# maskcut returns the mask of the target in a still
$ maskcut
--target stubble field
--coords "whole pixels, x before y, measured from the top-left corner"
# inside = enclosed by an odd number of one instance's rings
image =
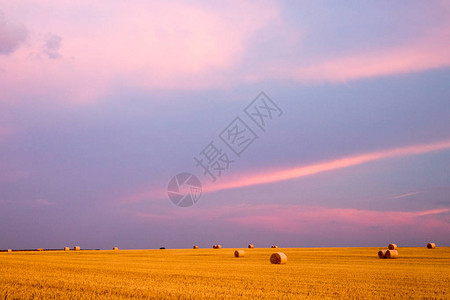
[[[441,247],[431,250],[424,248],[399,248],[399,259],[378,259],[377,252],[380,248],[284,248],[276,249],[260,248],[250,249],[240,248],[218,249],[87,251],[57,251],[0,253],[0,299],[116,299],[137,298],[180,299],[218,298],[222,299],[251,298],[266,299],[282,298],[287,299],[306,298],[431,298],[450,299],[450,247]],[[273,252],[284,252],[288,258],[287,265],[270,265],[269,258]],[[246,257],[234,258],[234,249],[245,249]]]

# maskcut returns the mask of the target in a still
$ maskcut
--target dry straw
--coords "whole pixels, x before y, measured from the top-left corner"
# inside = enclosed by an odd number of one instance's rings
[[[244,257],[245,255],[245,251],[243,250],[237,250],[234,252],[234,256],[237,257]]]
[[[398,251],[396,250],[387,250],[386,254],[386,258],[390,259],[394,259],[398,258]]]
[[[249,248],[251,249],[255,247],[254,246],[253,244],[249,244],[248,247]]]
[[[80,251],[81,250],[80,246],[75,246],[74,249],[76,251]]]
[[[114,252],[115,251],[119,250],[118,247],[113,247]]]
[[[435,249],[436,247],[435,243],[428,243],[427,246],[428,249]]]
[[[272,245],[271,248],[278,248],[278,246],[274,245]]]
[[[273,264],[286,264],[287,262],[287,257],[284,253],[278,252],[277,253],[273,253],[270,258],[270,262]]]
[[[199,246],[197,245],[195,245],[194,244],[193,249],[199,249]]]
[[[381,260],[382,259],[386,258],[386,252],[389,250],[382,250],[378,251],[378,256]]]
[[[68,247],[64,247],[64,251],[70,251],[70,248]]]
[[[398,248],[396,244],[389,244],[388,247],[389,250],[397,250]]]

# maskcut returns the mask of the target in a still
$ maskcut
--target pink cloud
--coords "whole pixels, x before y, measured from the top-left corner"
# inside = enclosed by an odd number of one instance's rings
[[[185,222],[212,222],[242,226],[251,229],[263,229],[273,232],[301,234],[330,234],[334,232],[346,236],[346,231],[363,233],[367,229],[372,228],[380,232],[395,232],[398,227],[402,233],[409,229],[424,232],[431,232],[442,234],[450,233],[450,225],[446,216],[450,213],[450,208],[433,209],[420,211],[377,211],[364,209],[344,208],[335,208],[315,206],[287,205],[270,204],[264,205],[218,206],[204,209],[197,206],[195,210],[185,211],[169,209],[159,213],[129,212],[132,218],[138,220],[146,222],[170,221]]]
[[[271,38],[283,45],[301,46],[304,29],[283,21],[281,2],[265,1],[261,4],[244,1],[229,1],[216,6],[194,1],[176,2],[157,1],[136,3],[131,5],[119,1],[108,3],[107,8],[95,5],[88,1],[47,1],[27,2],[5,2],[3,8],[6,14],[22,20],[29,33],[27,45],[4,57],[0,57],[0,62],[4,71],[0,73],[0,89],[4,91],[2,101],[15,101],[19,99],[36,97],[73,103],[91,103],[105,98],[118,87],[158,90],[174,89],[181,90],[196,90],[228,87],[239,84],[272,79],[280,81],[288,80],[303,83],[344,82],[357,79],[415,72],[450,67],[449,41],[450,23],[444,20],[440,29],[423,30],[426,34],[389,46],[379,46],[370,51],[358,52],[349,49],[337,58],[317,57],[313,61],[299,53],[290,56],[270,57],[252,64],[251,69],[243,69],[245,57],[252,56],[250,52],[257,48],[257,43],[266,44]],[[52,53],[51,57],[60,59],[49,59],[47,45],[49,32],[61,38],[57,53]],[[448,5],[435,3],[435,9],[448,9]],[[254,38],[262,31],[268,35],[267,39]],[[82,22],[76,16],[83,16]]]
[[[221,183],[218,182],[213,185],[203,186],[203,194],[215,192],[223,190],[233,189],[263,184],[268,184],[288,180],[314,175],[325,172],[342,169],[370,162],[386,159],[407,156],[424,154],[437,151],[441,151],[450,149],[450,141],[442,141],[433,143],[408,146],[367,153],[314,164],[281,170],[267,170],[254,173],[241,174]],[[120,197],[115,203],[121,205],[157,200],[167,198],[167,191],[160,188],[141,188],[136,191]],[[394,197],[394,199],[410,196],[421,192],[413,192]]]
[[[296,67],[286,72],[281,70],[277,72],[280,77],[285,76],[289,79],[301,82],[311,83],[324,82],[344,82],[356,79],[367,78],[418,72],[431,69],[445,68],[450,66],[450,53],[446,50],[450,48],[450,43],[449,38],[444,38],[450,34],[450,28],[446,28],[437,34],[429,37],[424,37],[405,45],[394,46],[386,49],[375,49],[366,53],[359,53],[327,60],[303,67]]]
[[[263,209],[249,210],[247,215],[227,218],[227,220],[233,223],[246,226],[264,228],[286,232],[293,231],[293,232],[304,231],[317,226],[326,228],[330,226],[338,226],[341,228],[349,226],[376,227],[387,229],[392,226],[422,225],[428,227],[440,228],[446,231],[450,231],[450,225],[443,220],[431,218],[421,219],[423,217],[430,217],[436,215],[449,213],[450,209],[446,208],[421,211],[376,211],[346,208],[309,207],[299,206],[285,206],[273,205]]]
[[[385,150],[341,158],[336,160],[314,164],[306,166],[281,170],[266,171],[262,173],[241,175],[224,183],[218,183],[205,188],[203,192],[212,192],[243,187],[277,182],[314,175],[320,173],[349,167],[384,159],[421,154],[450,149],[450,141],[441,141],[434,143],[409,146]]]
[[[279,16],[279,8],[272,2],[266,1],[261,5],[249,2],[233,1],[215,7],[195,2],[149,2],[130,5],[120,2],[112,2],[108,4],[108,13],[92,4],[71,4],[47,1],[35,5],[38,13],[27,19],[26,25],[33,30],[28,47],[0,61],[4,67],[5,72],[0,73],[0,87],[8,92],[4,98],[16,99],[18,94],[24,97],[31,97],[35,95],[55,96],[66,101],[78,103],[89,103],[107,95],[116,86],[150,89],[167,89],[172,88],[193,90],[226,84],[222,72],[238,66],[246,48],[249,38],[257,31]],[[58,53],[63,59],[49,60],[45,48],[46,36],[49,31],[61,38]],[[83,22],[71,20],[70,13],[84,15]],[[20,7],[11,4],[6,6],[12,13],[20,11]],[[52,7],[48,10],[44,10],[48,6]]]

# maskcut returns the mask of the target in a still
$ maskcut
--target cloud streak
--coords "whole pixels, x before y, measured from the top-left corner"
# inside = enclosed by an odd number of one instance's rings
[[[205,189],[205,192],[214,192],[224,190],[277,182],[294,179],[317,174],[324,172],[346,168],[370,162],[392,158],[423,154],[437,151],[450,149],[450,141],[435,142],[437,143],[415,145],[411,146],[397,148],[374,152],[342,158],[335,160],[300,167],[281,170],[267,171],[262,174],[248,174],[241,176],[222,184],[216,184]]]
[[[375,228],[381,231],[391,230],[393,226],[419,227],[425,230],[436,228],[441,232],[450,232],[450,226],[446,220],[446,215],[450,213],[450,208],[442,208],[414,211],[382,211],[362,209],[314,206],[267,204],[261,205],[221,206],[203,209],[197,208],[188,213],[180,210],[173,210],[157,213],[133,212],[131,216],[145,222],[173,221],[194,222],[208,222],[213,221],[233,224],[250,228],[265,229],[271,231],[289,233],[309,233],[330,232],[330,227],[334,230],[343,232],[349,228]]]
[[[406,193],[392,197],[391,199],[400,199],[412,196],[418,194],[423,193],[421,192],[408,192],[410,193]]]
[[[268,184],[310,176],[330,171],[337,170],[385,159],[417,155],[446,150],[450,149],[450,141],[442,141],[433,143],[408,146],[367,153],[309,165],[281,170],[262,171],[264,172],[242,174],[222,183],[218,182],[213,185],[203,187],[203,194],[212,193],[225,190],[241,188],[258,185]],[[167,190],[153,188],[149,189],[142,188],[139,190],[121,197],[114,203],[122,205],[137,203],[161,199],[167,197]],[[397,196],[391,199],[397,199],[411,196],[421,192],[412,192]]]

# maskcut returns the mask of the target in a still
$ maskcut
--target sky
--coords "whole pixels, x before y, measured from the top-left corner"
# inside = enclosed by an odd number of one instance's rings
[[[59,248],[78,245],[86,249],[117,247],[127,249],[210,247],[218,243],[224,247],[267,246],[294,247],[383,247],[392,242],[400,246],[450,245],[450,5],[448,1],[378,1],[374,2],[298,1],[68,1],[62,0],[0,1],[0,249]]]

